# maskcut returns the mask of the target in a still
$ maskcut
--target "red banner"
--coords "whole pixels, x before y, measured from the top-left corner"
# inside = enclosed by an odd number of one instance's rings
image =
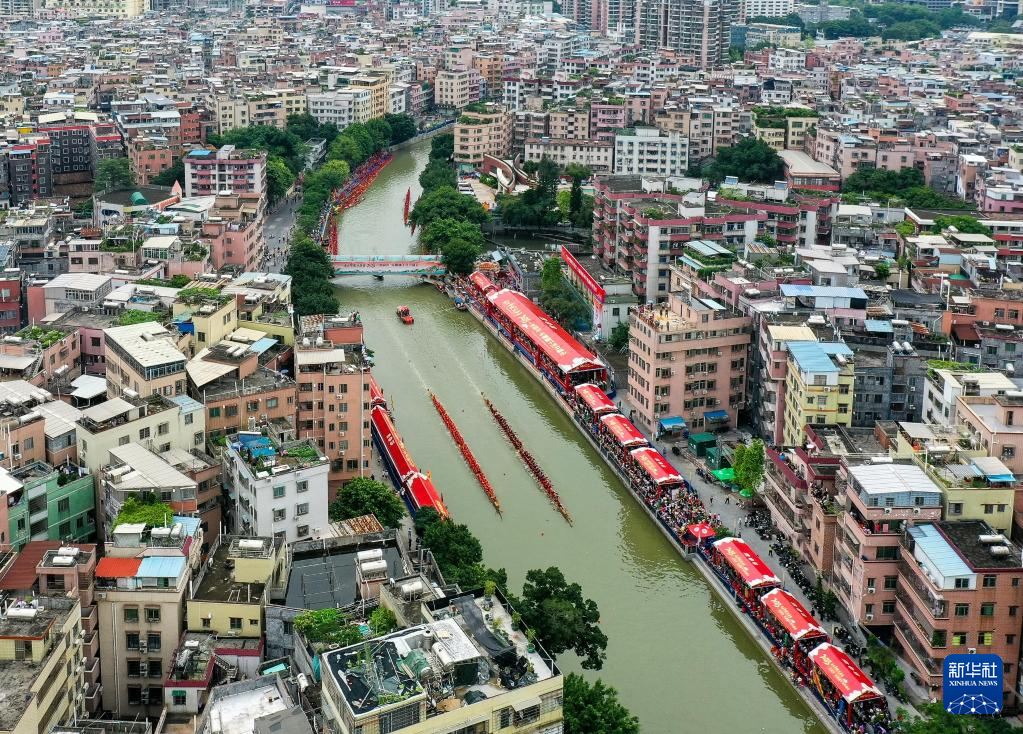
[[[582,284],[591,294],[598,304],[603,305],[606,298],[606,291],[568,250],[563,244],[561,247],[561,257],[563,261]]]

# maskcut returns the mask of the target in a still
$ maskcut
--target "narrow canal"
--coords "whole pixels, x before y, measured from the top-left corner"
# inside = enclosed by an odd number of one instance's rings
[[[398,428],[419,466],[429,471],[455,518],[469,525],[483,544],[488,565],[507,567],[512,586],[519,589],[528,569],[556,565],[600,605],[602,627],[610,641],[605,666],[597,675],[618,688],[624,701],[640,719],[644,732],[767,732],[773,734],[825,731],[693,568],[681,559],[543,389],[469,314],[457,312],[434,288],[398,277],[381,281],[355,276],[338,282],[343,308],[359,310],[366,325],[366,340],[376,356],[375,375],[391,402]],[[417,173],[426,165],[429,142],[401,152],[375,181],[362,202],[344,216],[339,237],[342,253],[396,255],[414,251],[415,243],[402,223],[402,205],[409,186],[418,197]],[[506,417],[553,482],[575,521],[571,528],[548,503],[498,429],[479,396],[483,390]],[[427,389],[435,391],[461,430],[493,484],[505,511],[499,518],[454,448],[428,397]],[[413,327],[403,326],[394,316],[398,305],[409,305],[416,319]],[[564,655],[560,662],[565,671],[580,670],[572,655]]]

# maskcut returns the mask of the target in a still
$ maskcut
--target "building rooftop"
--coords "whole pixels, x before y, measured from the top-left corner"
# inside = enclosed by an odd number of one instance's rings
[[[246,604],[259,604],[265,588],[265,583],[245,583],[235,581],[235,559],[248,557],[265,558],[272,557],[274,546],[273,540],[269,538],[224,538],[222,535],[218,546],[209,561],[203,576],[192,597],[198,600]]]
[[[272,438],[255,432],[240,432],[230,437],[228,445],[229,451],[237,456],[258,480],[290,471],[306,468],[327,462],[327,458],[320,452],[314,441],[307,439],[293,441],[279,442]]]
[[[940,530],[941,534],[973,571],[994,568],[1021,568],[1021,547],[1012,543],[992,543],[982,540],[982,536],[996,536],[997,534],[987,523],[979,520],[966,520],[954,522],[941,521],[935,524]],[[1007,549],[1008,553],[992,552],[992,548],[997,546]]]
[[[435,621],[324,654],[322,667],[357,720],[379,709],[418,700],[427,702],[427,716],[449,712],[561,674],[539,646],[533,653],[527,651],[528,641],[523,631],[512,624],[512,610],[498,593],[486,600],[481,596],[468,594],[452,599],[441,599],[429,603]],[[479,683],[484,675],[489,681]]]
[[[908,493],[929,493],[940,494],[941,490],[927,475],[921,468],[913,464],[881,463],[877,464],[862,464],[848,467],[848,472],[854,479],[860,490],[868,495]]]
[[[181,472],[165,460],[140,444],[135,442],[110,448],[111,467],[126,467],[130,470],[109,478],[117,490],[134,490],[155,491],[178,488],[196,488],[196,482]]]
[[[152,367],[169,364],[186,362],[186,358],[174,342],[173,334],[159,323],[153,322],[145,322],[131,325],[108,328],[104,332],[107,340],[119,346],[143,367]]]
[[[278,675],[267,675],[259,678],[216,687],[212,690],[201,722],[195,729],[202,734],[253,734],[255,730],[255,722],[262,717],[281,712],[293,707],[293,699]]]
[[[404,568],[400,551],[393,543],[374,540],[366,543],[354,543],[338,547],[328,548],[326,553],[319,543],[304,549],[300,545],[294,550],[285,595],[285,606],[302,609],[318,609],[344,607],[356,601],[357,595],[356,569],[358,564],[358,552],[377,548],[382,551],[390,576],[403,575],[409,569]]]
[[[801,372],[814,373],[838,373],[842,371],[844,365],[842,360],[852,360],[853,351],[843,343],[835,342],[788,342],[788,350]]]

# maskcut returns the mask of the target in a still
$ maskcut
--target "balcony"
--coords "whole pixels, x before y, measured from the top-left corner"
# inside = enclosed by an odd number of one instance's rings
[[[84,672],[86,685],[91,685],[98,682],[100,671],[100,664],[98,658],[87,658],[85,662],[85,668]]]
[[[87,712],[94,713],[98,711],[102,702],[102,684],[94,683],[87,686],[85,693],[85,703]]]
[[[897,607],[894,622],[894,628],[895,636],[909,660],[917,670],[924,672],[928,677],[941,679],[942,674],[942,660],[932,657],[928,648],[921,643],[910,629],[911,625]]]
[[[920,580],[919,569],[915,562],[903,555],[900,565],[900,573],[901,583],[899,587],[900,592],[904,587],[909,599],[915,599],[916,605],[932,619],[937,621],[948,619],[948,602],[939,594],[930,589]]]

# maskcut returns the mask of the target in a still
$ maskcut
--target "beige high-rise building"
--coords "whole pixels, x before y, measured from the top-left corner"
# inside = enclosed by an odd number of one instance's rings
[[[482,163],[484,154],[500,158],[504,158],[509,154],[512,140],[512,115],[498,105],[482,105],[466,111],[454,126],[454,159],[456,163],[477,166]]]
[[[142,14],[148,9],[148,3],[144,0],[46,0],[43,7],[48,11],[62,13],[75,17],[96,16],[123,18],[133,18]]]
[[[165,527],[121,523],[114,528],[112,541],[106,544],[106,554],[96,567],[96,597],[99,619],[103,696],[103,708],[119,716],[158,717],[164,705],[163,683],[173,666],[173,656],[185,624],[185,608],[192,572],[199,564],[203,537],[199,518],[172,516]]]

